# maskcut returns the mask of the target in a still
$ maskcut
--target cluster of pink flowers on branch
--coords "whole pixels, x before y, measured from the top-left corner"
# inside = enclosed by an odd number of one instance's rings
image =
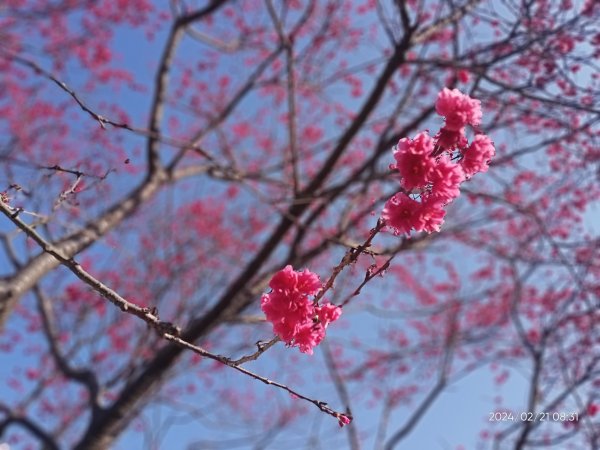
[[[297,346],[302,353],[313,354],[313,348],[323,340],[328,324],[338,319],[342,312],[341,308],[326,302],[319,305],[318,301],[311,300],[308,296],[313,296],[323,287],[318,276],[308,270],[300,271],[294,271],[290,264],[274,275],[269,284],[272,291],[262,296],[261,307],[268,321],[272,323],[274,332],[277,336],[289,346]]]
[[[356,260],[360,252],[369,246],[371,241],[384,224],[397,234],[408,233],[412,230],[430,232],[439,231],[445,215],[445,207],[460,195],[460,184],[477,172],[485,172],[495,151],[492,141],[483,134],[476,134],[469,144],[465,130],[467,125],[474,127],[479,126],[482,116],[480,102],[454,89],[444,88],[437,97],[436,111],[445,118],[445,126],[433,138],[426,132],[421,132],[414,139],[402,138],[393,152],[397,164],[389,166],[399,173],[401,189],[385,205],[380,222],[358,252],[347,254],[324,287],[317,276],[308,270],[296,271],[289,265],[274,275],[269,284],[271,292],[262,296],[261,308],[277,336],[289,346],[297,346],[302,353],[313,354],[313,348],[323,340],[328,324],[338,319],[342,312],[341,308],[326,302],[320,303],[320,299],[344,266]]]
[[[408,233],[412,230],[429,232],[439,231],[444,219],[446,206],[459,196],[461,183],[478,172],[485,172],[495,152],[494,145],[487,135],[478,133],[469,144],[465,131],[467,125],[475,127],[480,124],[482,115],[480,102],[455,89],[444,88],[439,94],[435,105],[437,113],[445,118],[445,126],[432,138],[428,132],[420,132],[414,139],[402,138],[394,150],[395,163],[389,167],[399,173],[401,190],[385,203],[382,216],[387,225],[397,234]]]

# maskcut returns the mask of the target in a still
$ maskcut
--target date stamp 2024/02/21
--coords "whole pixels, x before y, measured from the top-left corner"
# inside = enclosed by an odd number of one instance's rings
[[[497,412],[497,411],[489,413],[488,421],[493,422],[577,422],[579,419],[579,412],[572,412],[568,413],[562,412],[518,412],[516,413],[508,411]]]

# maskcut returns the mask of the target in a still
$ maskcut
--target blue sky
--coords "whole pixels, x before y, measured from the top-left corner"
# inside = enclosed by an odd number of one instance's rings
[[[485,425],[498,391],[488,367],[484,367],[447,388],[412,433],[398,448],[405,449],[457,449],[460,444],[466,449],[474,449],[479,439],[479,432]],[[121,56],[116,65],[127,68],[137,74],[146,74],[149,78],[155,68],[156,59],[165,40],[166,34],[164,30],[150,42],[144,39],[140,32],[120,28],[115,37],[115,48]],[[173,423],[160,442],[160,448],[171,449],[184,449],[199,438],[217,441],[235,437],[224,435],[220,430],[212,430],[186,418]],[[309,405],[306,420],[296,425],[289,438],[290,442],[299,442],[298,447],[302,448],[301,441],[293,441],[304,429],[311,429],[319,422],[329,434],[337,433],[334,439],[343,444],[345,436],[333,419],[313,410]],[[145,127],[145,118],[150,102],[150,94],[134,93],[125,90],[119,94],[120,102],[136,121],[135,125]],[[505,404],[524,405],[527,393],[522,371],[514,370],[507,384],[503,386]],[[366,442],[370,445],[379,420],[379,409],[360,409],[354,411],[355,420],[372,434]],[[0,379],[6,379],[16,366],[27,366],[26,356],[12,354],[0,356]],[[150,406],[143,415],[148,424],[157,428],[165,423],[165,419],[172,416],[169,408],[158,406]],[[121,449],[142,448],[142,433],[129,429],[120,438],[116,447]],[[364,320],[349,313],[346,325],[355,328],[356,333],[377,338]],[[275,365],[278,358],[271,359],[267,353],[258,363],[249,365],[260,373],[277,373],[280,369]],[[333,406],[341,404],[334,391],[314,389]],[[315,367],[322,367],[321,355],[318,350],[312,358],[301,355],[301,364],[308,365],[315,360]],[[110,265],[112,250],[103,245],[94,251]],[[410,409],[393,416],[390,425],[390,431],[402,423]],[[223,383],[245,383],[236,372],[223,375]],[[124,145],[128,150],[141,144],[142,140],[125,135]],[[343,338],[343,332],[331,327],[328,338],[333,342]],[[5,401],[15,395],[12,390],[0,388],[0,394]],[[51,96],[58,98],[65,95],[50,85],[47,89]],[[257,390],[274,396],[281,395],[270,388],[259,386]],[[71,73],[67,81],[77,88],[78,73]],[[6,273],[6,261],[0,253],[0,273]],[[89,103],[93,108],[99,104],[99,96],[89,97]],[[590,213],[590,227],[594,223],[599,214],[598,210]],[[19,328],[22,324],[13,315],[11,327]],[[377,295],[378,286],[373,286],[370,295]],[[116,188],[126,189],[131,185],[124,183]],[[8,226],[4,220],[0,226],[4,230]],[[189,398],[192,404],[197,398]],[[275,351],[290,351],[282,348]],[[132,158],[138,157],[131,151]],[[197,403],[203,404],[201,397]],[[129,178],[130,184],[135,178]],[[295,444],[288,444],[293,449]]]
[[[399,448],[442,449],[453,449],[461,443],[468,448],[474,448],[481,422],[489,411],[491,397],[495,394],[489,373],[485,369],[469,376],[448,388],[434,404],[430,411]],[[114,49],[118,54],[115,64],[136,74],[147,74],[148,79],[137,80],[148,85],[166,37],[166,29],[159,32],[151,42],[144,39],[140,32],[119,28],[114,39]],[[164,437],[160,432],[160,448],[183,449],[200,438],[204,439],[225,440],[233,437],[218,431],[214,433],[186,417],[173,424]],[[150,93],[135,93],[126,89],[119,93],[119,103],[134,119],[134,125],[144,127],[146,115],[150,105]],[[345,435],[333,419],[320,413],[310,406],[305,425],[319,423],[336,435],[335,440],[344,445]],[[354,411],[355,421],[361,424],[361,429],[370,430],[371,439],[366,440],[372,442],[379,420],[380,410],[358,409]],[[172,416],[172,409],[158,406],[150,406],[143,414],[145,421],[155,427],[163,426],[165,420]],[[26,358],[21,355],[10,354],[1,356],[0,374],[5,380],[15,366],[27,366]],[[117,448],[125,449],[138,448],[149,443],[140,444],[143,434],[129,429],[118,441]],[[259,373],[277,373],[279,369],[267,353],[255,367]],[[362,318],[353,319],[352,314],[348,320],[358,334],[368,335],[370,331]],[[392,431],[404,421],[410,408],[399,414],[394,414],[388,429]],[[341,404],[333,390],[320,390],[321,398],[335,405]],[[91,107],[98,110],[102,98],[97,93],[90,97],[84,92],[82,96]],[[81,82],[77,72],[72,70],[64,80],[76,90]],[[124,148],[129,149],[140,145],[142,139],[124,134]],[[318,350],[312,358],[301,354],[302,364],[323,364]],[[103,245],[93,251],[110,265],[110,249]],[[66,95],[49,85],[46,91],[53,99]],[[233,373],[225,378],[232,384],[243,375]],[[7,400],[15,395],[12,390],[5,390],[2,396]],[[335,329],[331,328],[328,336],[333,342],[336,338]],[[10,327],[19,328],[20,324],[14,317]],[[1,260],[0,271],[6,271],[6,262]],[[269,388],[260,386],[256,389],[269,393]],[[364,54],[356,57],[366,57],[369,49],[363,48]],[[513,396],[519,396],[516,382]],[[116,188],[127,189],[130,185],[124,184]],[[83,115],[76,106],[72,104],[72,109]],[[135,162],[136,155],[128,151]],[[105,95],[115,95],[106,90]],[[302,436],[297,430],[293,434]],[[271,395],[281,395],[274,391]]]

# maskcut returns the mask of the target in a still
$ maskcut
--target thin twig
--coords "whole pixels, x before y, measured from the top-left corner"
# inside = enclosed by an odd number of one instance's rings
[[[281,21],[278,17],[271,0],[266,0],[267,9],[278,34],[281,43],[285,50],[286,56],[287,88],[288,110],[288,128],[292,174],[293,191],[296,195],[299,190],[298,167],[298,159],[296,143],[297,141],[296,123],[295,84],[294,61],[293,41],[291,36],[286,35]]]
[[[352,418],[350,402],[350,396],[346,387],[346,385],[335,364],[335,361],[327,342],[323,341],[321,346],[328,371],[340,398],[346,409],[347,417]],[[360,450],[360,441],[355,424],[353,423],[349,423],[347,429],[348,439],[351,450]]]
[[[262,354],[277,343],[282,340],[276,336],[266,343],[261,341],[257,342],[257,351],[252,354],[243,357],[231,362],[237,365],[240,365],[250,361],[254,361],[258,359]]]
[[[332,273],[324,285],[314,297],[314,302],[317,303],[324,295],[328,291],[332,288],[335,281],[338,276],[343,270],[347,266],[356,262],[359,256],[369,248],[374,237],[382,230],[386,223],[381,219],[379,219],[375,228],[371,230],[368,237],[364,243],[355,248],[350,248],[346,253],[338,265],[334,267]]]
[[[92,117],[105,130],[107,124],[115,128],[126,130],[138,135],[143,136],[172,147],[188,150],[192,150],[212,162],[214,162],[213,158],[197,143],[191,142],[162,135],[158,132],[132,126],[125,122],[119,122],[96,112],[88,106],[74,90],[52,73],[31,60],[0,48],[0,56],[14,61],[31,69],[36,73],[48,79],[53,82],[61,89],[71,96],[83,111]],[[46,167],[49,169],[55,167]]]
[[[242,367],[235,362],[226,357],[209,352],[201,347],[188,342],[180,337],[180,328],[172,323],[160,320],[156,310],[142,307],[130,302],[106,285],[94,277],[72,258],[67,258],[51,244],[47,241],[18,217],[19,210],[0,202],[0,211],[7,217],[20,229],[40,246],[42,250],[55,258],[88,286],[126,313],[133,315],[141,319],[150,326],[162,337],[166,340],[174,343],[179,346],[190,350],[199,355],[221,363],[268,385],[272,385],[284,390],[296,397],[311,403],[322,411],[341,421],[342,418],[347,418],[346,414],[335,411],[325,402],[307,397],[285,385],[261,376]]]

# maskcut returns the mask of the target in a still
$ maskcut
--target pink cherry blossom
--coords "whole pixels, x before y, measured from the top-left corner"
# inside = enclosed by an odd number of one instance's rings
[[[436,142],[438,146],[445,150],[450,150],[456,148],[461,148],[467,145],[467,138],[465,135],[465,129],[461,128],[457,130],[453,130],[443,127],[436,136],[437,141]]]
[[[340,414],[338,417],[338,423],[340,427],[342,427],[351,423],[352,419],[349,417],[343,414]]]
[[[462,69],[458,71],[456,75],[458,79],[461,83],[468,83],[470,78],[469,72],[466,70]]]
[[[420,213],[414,226],[416,231],[424,231],[428,233],[439,232],[445,216],[446,212],[444,208],[444,203],[438,199],[430,196],[424,199],[421,203]]]
[[[316,293],[321,286],[318,275],[315,274],[307,270],[300,272],[294,271],[290,264],[283,269],[275,274],[268,285],[275,291],[285,291],[292,292],[296,291],[308,295],[312,295]]]
[[[430,180],[432,188],[431,193],[434,198],[443,203],[448,203],[460,195],[460,185],[465,179],[465,175],[461,166],[451,161],[447,156],[443,156],[438,161],[430,175]]]
[[[437,112],[445,117],[446,124],[432,139],[427,132],[420,132],[413,140],[405,138],[400,140],[393,154],[397,164],[389,166],[400,173],[402,190],[386,202],[381,217],[389,228],[396,234],[408,234],[412,230],[430,233],[440,231],[446,212],[444,208],[460,195],[460,185],[474,173],[487,170],[489,161],[494,154],[494,146],[490,139],[482,134],[477,134],[470,146],[464,129],[468,125],[477,126],[481,120],[480,102],[454,89],[445,88],[439,93],[436,105]]]
[[[469,177],[478,172],[485,172],[488,170],[489,162],[495,153],[494,145],[490,138],[482,133],[475,136],[472,142],[464,153],[461,163],[466,176]]]
[[[338,307],[329,303],[326,303],[321,306],[316,308],[316,314],[319,320],[319,323],[326,327],[330,323],[336,321],[340,317],[341,313],[341,308]]]
[[[423,200],[419,202],[400,192],[393,196],[386,204],[381,217],[386,221],[386,225],[393,229],[396,234],[407,234],[413,229],[416,231],[423,231],[430,233],[439,231],[445,215],[444,205],[443,201],[430,195],[425,196]]]
[[[452,89],[444,88],[439,94],[435,105],[437,113],[445,117],[446,121],[445,129],[458,131],[463,128],[468,124],[475,126],[480,125],[482,113],[479,100],[473,99],[467,95],[462,93],[457,89]]]
[[[404,188],[408,190],[416,188],[421,188],[426,185],[428,176],[433,168],[435,161],[430,156],[434,149],[434,143],[432,138],[425,132],[421,132],[413,140],[406,138],[400,140],[394,153],[397,164],[395,166],[401,177],[401,183]]]
[[[325,330],[330,323],[336,320],[340,317],[342,310],[338,307],[329,303],[326,303],[319,307],[315,307],[314,310],[299,327],[294,337],[294,345],[298,346],[301,352],[308,354],[313,354],[313,348],[321,342],[325,336]]]
[[[386,203],[381,217],[385,220],[387,225],[394,230],[396,234],[408,234],[420,217],[421,204],[400,191],[391,198]]]
[[[313,354],[313,348],[319,344],[325,336],[325,332],[324,327],[317,323],[307,322],[303,322],[298,328],[297,332],[294,337],[294,345],[298,346],[301,352],[311,355]]]
[[[313,354],[313,348],[319,344],[325,336],[325,330],[330,323],[338,319],[342,313],[341,308],[326,302],[322,306],[315,305],[309,296],[317,293],[321,286],[318,275],[306,270],[300,272],[295,270],[289,265],[273,276],[269,284],[272,290],[269,294],[262,295],[261,307],[268,321],[272,323],[274,333],[289,346],[298,346],[302,353]]]

